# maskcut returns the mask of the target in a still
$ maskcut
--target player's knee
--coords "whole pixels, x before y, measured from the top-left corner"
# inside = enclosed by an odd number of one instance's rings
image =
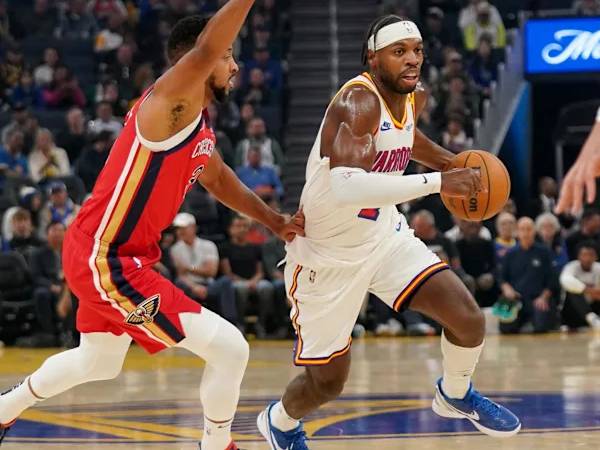
[[[453,331],[456,336],[466,345],[473,346],[479,345],[483,341],[485,333],[485,317],[481,309],[475,301],[469,294],[465,294],[466,297],[462,303],[460,318],[457,325]]]
[[[232,344],[229,350],[231,359],[237,362],[245,368],[247,364],[249,357],[249,345],[241,332],[237,328],[234,333],[235,337],[232,340]]]

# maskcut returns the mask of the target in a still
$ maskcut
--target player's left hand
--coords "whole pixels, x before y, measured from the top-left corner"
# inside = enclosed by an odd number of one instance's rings
[[[292,217],[286,214],[280,216],[282,219],[279,226],[273,230],[279,238],[287,242],[292,242],[296,236],[305,236],[304,230],[305,222],[305,217],[301,207]]]

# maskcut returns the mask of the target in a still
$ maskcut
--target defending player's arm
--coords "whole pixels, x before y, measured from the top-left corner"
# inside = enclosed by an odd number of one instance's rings
[[[417,128],[415,135],[415,139],[412,151],[412,159],[417,162],[431,169],[438,171],[444,171],[448,166],[455,155],[432,141]],[[426,91],[422,89],[415,90],[415,104],[416,114],[415,123],[428,102],[428,95]]]
[[[304,236],[304,218],[301,211],[290,219],[285,216],[274,211],[267,205],[253,192],[244,185],[230,168],[222,160],[218,152],[214,152],[205,170],[198,180],[212,195],[228,207],[248,216],[266,226],[283,240],[290,241],[297,235]]]
[[[480,180],[475,171],[470,169],[455,170],[444,174],[438,173],[397,177],[370,172],[376,155],[373,143],[373,139],[379,127],[380,105],[377,95],[365,87],[359,86],[351,86],[335,99],[328,112],[323,129],[322,142],[323,156],[330,156],[331,189],[340,204],[360,208],[374,208],[401,203],[434,193],[438,193],[443,189],[445,194],[461,197],[469,197],[482,188]]]
[[[231,47],[242,26],[255,0],[229,0],[208,23],[197,39],[194,48],[181,57],[156,83],[151,94],[138,111],[138,127],[144,138],[156,142],[166,140],[192,122],[200,113],[204,107],[205,87],[206,82],[220,58],[231,58]]]

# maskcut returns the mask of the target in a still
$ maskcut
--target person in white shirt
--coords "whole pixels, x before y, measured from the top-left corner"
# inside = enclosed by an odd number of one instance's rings
[[[104,101],[98,103],[96,110],[96,119],[89,122],[88,129],[89,134],[98,134],[102,131],[110,131],[116,139],[117,137],[123,127],[122,122],[116,119],[113,114],[113,109],[111,103]]]
[[[577,259],[568,263],[564,268],[560,276],[561,287],[566,291],[565,305],[563,309],[563,321],[572,328],[586,324],[595,329],[600,329],[600,286],[600,265],[594,241],[584,241],[578,246]]]
[[[36,183],[43,180],[59,177],[69,176],[71,170],[70,163],[66,151],[60,148],[55,145],[53,136],[50,130],[43,128],[37,132],[36,143],[34,149],[29,156],[28,163],[31,177]]]
[[[173,224],[177,231],[177,241],[170,250],[171,257],[175,265],[177,273],[176,285],[192,298],[197,301],[204,304],[208,302],[214,303],[219,313],[230,322],[237,325],[238,316],[235,298],[235,293],[232,281],[229,277],[225,276],[215,279],[217,275],[220,261],[217,247],[213,242],[199,238],[196,234],[196,221],[194,215],[187,213],[179,213],[175,218]]]

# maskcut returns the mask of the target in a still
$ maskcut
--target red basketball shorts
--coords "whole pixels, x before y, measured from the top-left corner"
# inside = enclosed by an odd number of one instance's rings
[[[198,313],[202,310],[200,305],[188,297],[168,280],[156,272],[150,264],[146,265],[143,258],[118,255],[116,247],[96,240],[80,231],[74,225],[67,230],[63,247],[63,267],[68,286],[79,301],[79,307],[77,313],[77,328],[81,333],[108,332],[116,335],[127,334],[151,354],[173,346],[185,337],[179,318],[180,313],[189,312]]]

